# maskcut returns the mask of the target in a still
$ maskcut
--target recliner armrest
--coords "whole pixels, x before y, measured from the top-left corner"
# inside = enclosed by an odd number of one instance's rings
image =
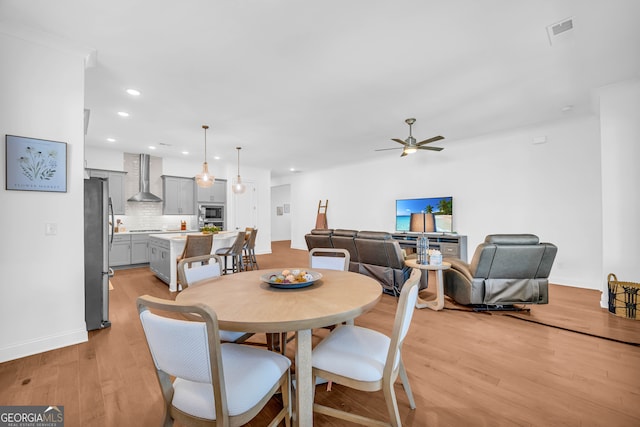
[[[470,281],[474,280],[472,275],[469,264],[458,258],[448,258],[445,260],[451,264],[451,269],[455,270],[459,272],[466,277]]]

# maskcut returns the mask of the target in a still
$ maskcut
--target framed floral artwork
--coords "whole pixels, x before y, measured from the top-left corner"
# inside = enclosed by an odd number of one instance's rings
[[[67,144],[63,142],[52,141],[32,138],[10,135],[6,135],[6,190],[56,192],[67,192]]]

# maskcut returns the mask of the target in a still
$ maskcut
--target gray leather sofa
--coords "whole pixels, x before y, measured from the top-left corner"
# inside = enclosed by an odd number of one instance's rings
[[[515,304],[548,304],[548,279],[558,248],[550,243],[540,243],[538,237],[532,234],[497,234],[486,236],[485,241],[477,247],[470,265],[457,258],[448,258],[447,262],[452,263],[451,269],[444,271],[444,293],[460,304],[477,306],[475,308],[509,308]]]
[[[369,276],[377,280],[382,286],[385,293],[398,295],[404,283],[408,278],[411,269],[404,264],[404,256],[399,244],[390,233],[373,231],[361,231],[341,229],[314,229],[304,237],[309,250],[318,248],[340,248],[348,250],[351,258],[349,270]]]
[[[350,255],[350,264],[349,271],[359,272],[359,265],[358,254],[354,239],[358,232],[357,230],[335,229],[330,236],[330,244],[335,248],[339,248],[347,250]]]

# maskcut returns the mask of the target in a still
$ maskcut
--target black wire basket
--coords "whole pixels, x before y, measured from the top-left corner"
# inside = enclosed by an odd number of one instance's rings
[[[636,320],[640,320],[640,300],[639,296],[640,292],[640,283],[618,281],[615,274],[611,273],[608,276],[608,306],[609,312],[618,316]]]

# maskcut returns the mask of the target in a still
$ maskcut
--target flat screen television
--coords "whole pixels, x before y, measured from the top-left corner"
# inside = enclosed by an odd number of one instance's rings
[[[452,206],[452,196],[447,197],[420,198],[408,199],[400,199],[396,200],[396,231],[401,232],[452,232],[453,215]]]

